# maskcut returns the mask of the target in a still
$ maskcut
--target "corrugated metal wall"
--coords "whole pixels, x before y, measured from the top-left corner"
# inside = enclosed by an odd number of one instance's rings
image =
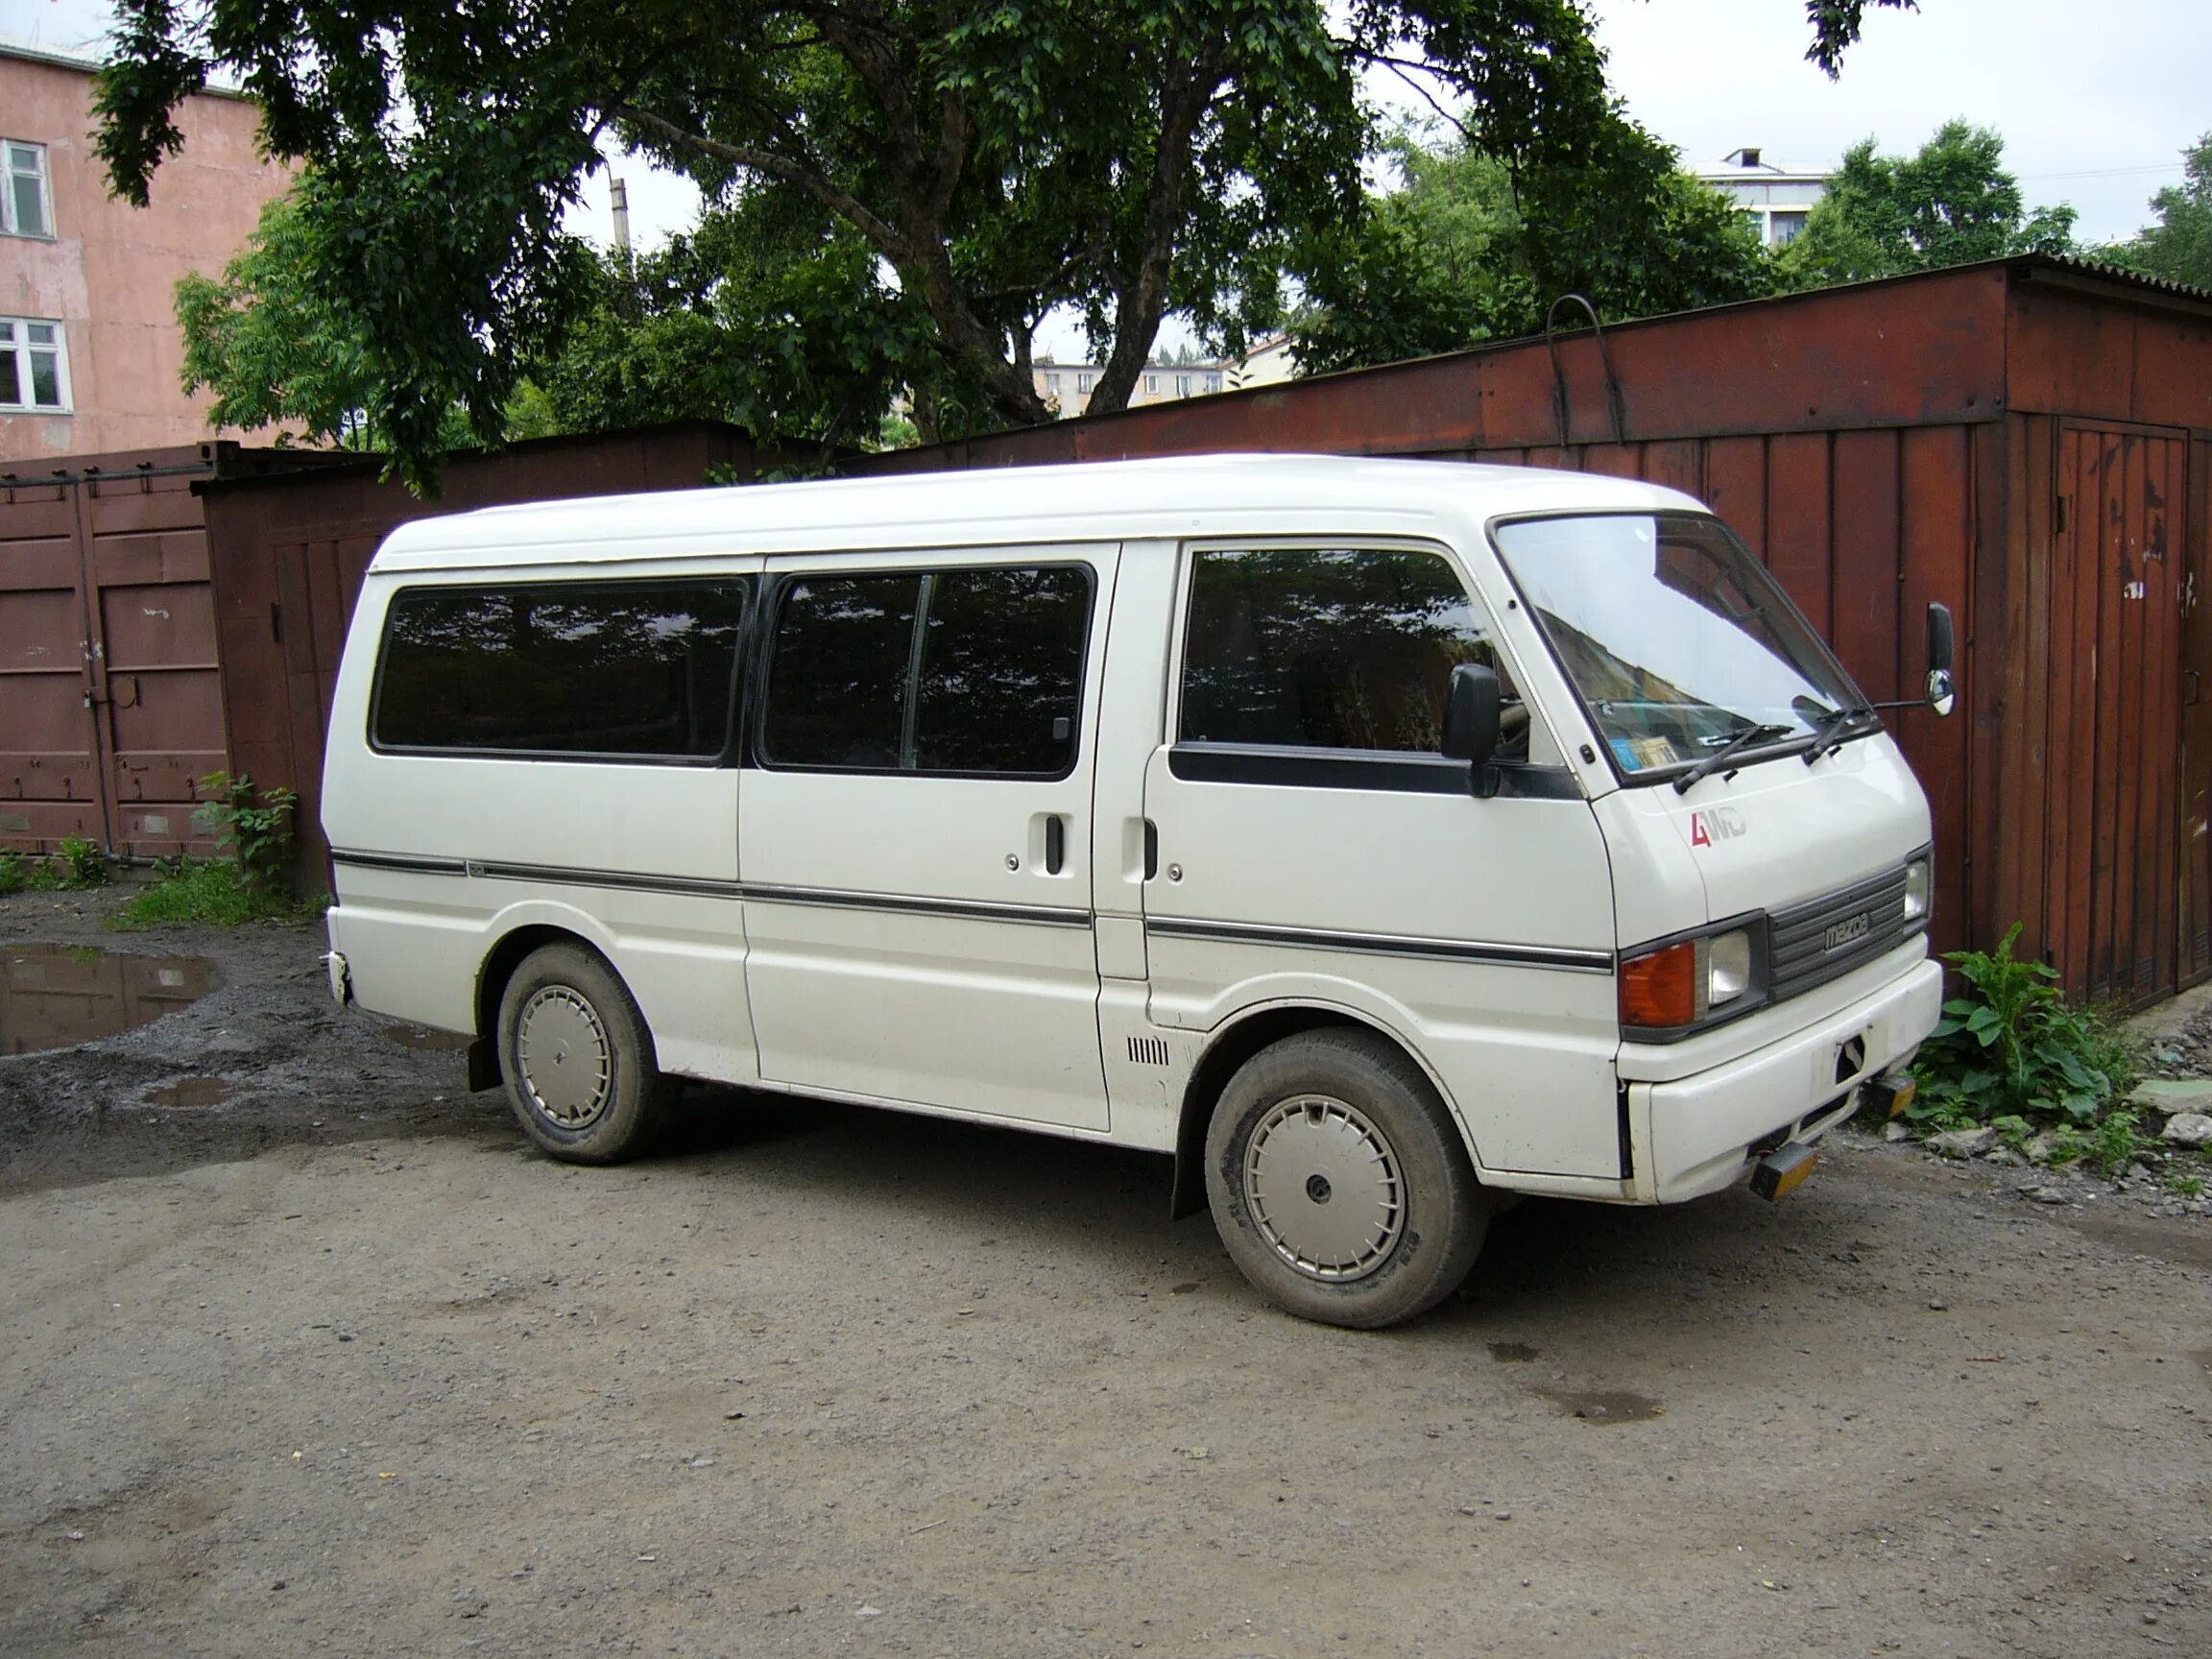
[[[188,486],[214,471],[203,450],[182,448],[98,458],[98,464],[0,475],[0,848],[51,853],[64,836],[84,836],[114,852],[151,856],[209,847],[191,823],[197,777],[227,766],[207,542],[201,502]]]

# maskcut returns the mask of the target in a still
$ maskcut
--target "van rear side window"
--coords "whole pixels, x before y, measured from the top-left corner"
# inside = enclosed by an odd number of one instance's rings
[[[783,587],[776,619],[761,730],[762,757],[773,767],[1061,778],[1074,767],[1093,585],[1086,565],[957,568],[882,576],[807,575]]]
[[[716,759],[728,746],[735,667],[747,599],[743,581],[585,583],[491,589],[412,589],[396,595],[388,613],[370,725],[377,749],[526,756],[586,756],[658,761]]]

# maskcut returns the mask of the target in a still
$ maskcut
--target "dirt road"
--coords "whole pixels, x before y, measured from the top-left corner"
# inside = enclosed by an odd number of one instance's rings
[[[1915,1153],[1856,1141],[1779,1208],[1739,1192],[1661,1214],[1529,1203],[1503,1219],[1463,1295],[1410,1330],[1370,1336],[1295,1323],[1256,1302],[1202,1219],[1169,1224],[1158,1160],[841,1108],[703,1095],[667,1157],[613,1172],[564,1168],[527,1152],[495,1097],[461,1095],[457,1054],[409,1047],[324,997],[312,934],[268,931],[126,941],[97,931],[102,905],[31,895],[0,903],[0,938],[212,955],[221,987],[140,1031],[0,1067],[0,1653],[680,1655],[2096,1654],[2212,1651],[2212,1226],[2103,1206],[2034,1207]]]

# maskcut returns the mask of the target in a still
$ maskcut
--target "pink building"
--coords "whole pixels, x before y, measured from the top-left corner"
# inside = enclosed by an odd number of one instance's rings
[[[194,269],[216,276],[256,227],[262,203],[289,188],[291,172],[258,154],[258,108],[239,96],[212,93],[188,98],[175,115],[184,145],[154,176],[149,208],[136,209],[113,199],[91,143],[93,59],[0,38],[0,466],[48,457],[193,444],[210,437],[204,401],[181,391],[182,343],[172,301],[175,282]]]

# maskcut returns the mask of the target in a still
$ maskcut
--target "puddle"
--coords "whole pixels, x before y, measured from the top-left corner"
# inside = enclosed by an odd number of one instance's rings
[[[200,998],[217,984],[214,969],[205,958],[157,957],[111,953],[95,949],[31,944],[0,947],[0,1054],[17,1054],[64,1047],[131,1030]]]
[[[202,1108],[214,1106],[228,1100],[233,1093],[231,1086],[215,1077],[190,1076],[178,1079],[172,1083],[150,1091],[142,1097],[146,1103],[175,1108]]]
[[[1599,1425],[1649,1421],[1664,1414],[1664,1406],[1657,1399],[1623,1390],[1576,1391],[1548,1387],[1532,1390],[1554,1403],[1561,1412]]]
[[[409,1048],[422,1050],[462,1050],[469,1046],[473,1039],[467,1035],[410,1024],[401,1023],[381,1027],[381,1035],[388,1040]]]
[[[1490,1341],[1487,1346],[1494,1360],[1506,1363],[1531,1363],[1539,1357],[1540,1351],[1532,1345],[1512,1341]]]

